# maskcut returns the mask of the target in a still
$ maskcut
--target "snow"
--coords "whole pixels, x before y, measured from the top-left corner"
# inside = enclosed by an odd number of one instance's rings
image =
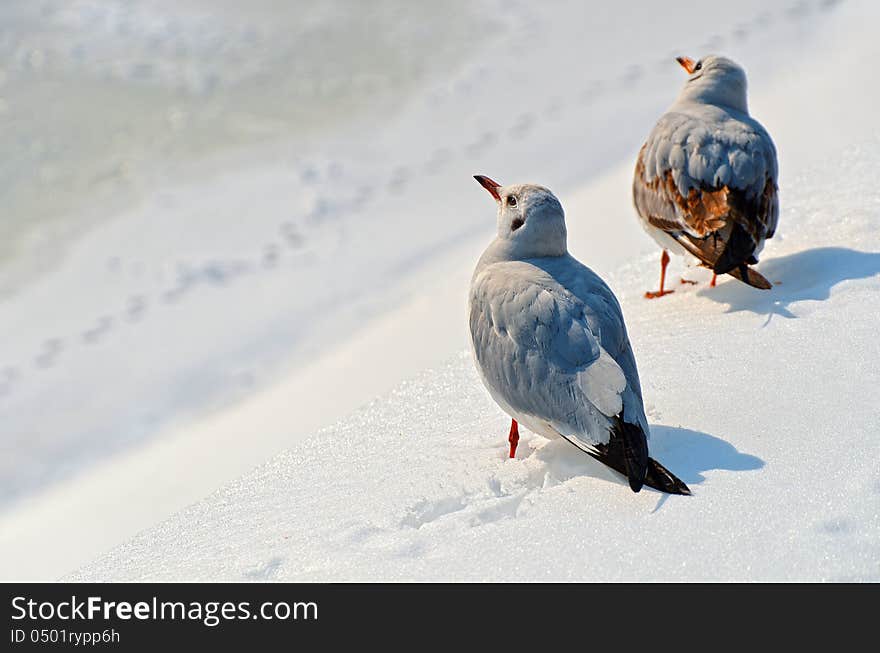
[[[292,153],[283,146],[212,160],[200,174],[170,172],[163,188],[78,239],[51,270],[0,305],[0,322],[8,329],[0,353],[18,373],[3,382],[0,541],[2,578],[231,580],[880,579],[880,481],[876,427],[878,348],[871,329],[880,269],[878,231],[876,93],[853,62],[877,60],[871,25],[878,9],[865,2],[801,2],[773,8],[746,1],[728,31],[694,36],[692,3],[669,3],[662,14],[640,21],[637,3],[618,3],[613,12],[577,3],[545,9],[472,2],[476,19],[461,41],[488,34],[460,65],[437,72],[385,121],[371,117],[338,126],[338,135]],[[571,251],[605,277],[620,299],[635,350],[652,429],[651,454],[692,487],[693,498],[636,494],[569,446],[523,433],[518,460],[504,459],[508,422],[480,386],[466,351],[465,297],[470,272],[495,227],[492,203],[469,176],[477,172],[507,183],[530,180],[553,188],[567,210]],[[729,280],[709,290],[707,272],[675,262],[670,270],[701,281],[655,303],[640,298],[657,280],[659,252],[639,226],[629,200],[634,153],[684,79],[671,56],[723,50],[750,71],[750,109],[772,134],[780,153],[782,215],[779,234],[766,247],[758,270],[781,285],[765,296]]]
[[[468,352],[399,386],[395,391],[120,547],[70,578],[80,580],[455,580],[847,580],[880,580],[880,442],[875,437],[880,375],[872,305],[880,286],[880,249],[876,228],[878,200],[853,191],[871,175],[879,140],[844,156],[852,184],[826,179],[820,167],[787,187],[786,238],[767,252],[762,269],[782,284],[766,297],[728,280],[715,289],[683,287],[665,302],[641,301],[639,291],[655,270],[655,256],[646,257],[612,277],[622,299],[639,362],[652,430],[651,453],[692,487],[694,497],[670,497],[650,491],[632,494],[624,483],[564,442],[524,434],[517,460],[505,459],[507,421],[481,388]],[[822,227],[829,204],[841,212],[832,237]],[[796,198],[823,198],[817,211]]]
[[[672,580],[783,580],[880,581],[880,441],[876,436],[880,373],[875,307],[880,284],[880,198],[874,188],[880,137],[869,119],[876,91],[841,64],[875,59],[877,50],[859,8],[847,4],[830,20],[820,49],[787,56],[788,73],[752,87],[751,109],[772,133],[780,152],[782,208],[779,233],[766,247],[758,270],[779,285],[765,294],[728,279],[709,289],[707,270],[672,269],[700,282],[659,301],[645,301],[640,294],[656,280],[659,252],[640,230],[627,200],[632,163],[624,157],[603,175],[559,195],[568,213],[571,252],[604,274],[621,301],[638,361],[652,434],[651,453],[691,487],[694,497],[668,497],[648,490],[633,495],[623,482],[563,441],[547,441],[524,431],[517,460],[505,459],[508,422],[480,385],[466,350],[398,385],[392,392],[276,456],[259,467],[68,576],[76,580]],[[421,302],[436,298],[434,313],[463,317],[464,285],[459,293],[425,293]],[[462,283],[476,259],[472,247],[461,249],[456,283]],[[492,222],[492,205],[485,199],[480,213]],[[650,122],[637,122],[631,131],[647,133]]]

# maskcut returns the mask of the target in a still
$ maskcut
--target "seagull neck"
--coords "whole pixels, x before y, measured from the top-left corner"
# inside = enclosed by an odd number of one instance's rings
[[[548,254],[537,254],[531,251],[524,251],[520,245],[509,240],[501,238],[496,238],[484,252],[477,266],[477,271],[493,263],[519,261],[544,258],[560,258],[568,255],[567,248],[558,253]]]
[[[747,98],[744,93],[738,92],[734,89],[724,89],[716,85],[704,84],[706,85],[687,85],[680,93],[676,101],[677,105],[685,104],[698,105],[712,105],[724,109],[730,109],[749,116]]]

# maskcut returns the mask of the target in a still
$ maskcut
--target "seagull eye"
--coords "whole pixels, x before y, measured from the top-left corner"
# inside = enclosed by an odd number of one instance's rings
[[[517,201],[515,196],[511,195],[507,197],[507,205],[510,207],[516,207],[517,205]]]
[[[694,68],[694,70],[695,72],[701,70],[702,68],[702,61],[698,61]]]

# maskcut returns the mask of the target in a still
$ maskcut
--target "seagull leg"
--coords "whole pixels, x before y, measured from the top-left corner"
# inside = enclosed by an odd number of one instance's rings
[[[518,426],[517,420],[512,420],[509,436],[509,442],[510,446],[509,455],[510,458],[515,458],[515,455],[519,439]]]
[[[716,287],[716,283],[717,275],[715,274],[714,273],[712,279],[710,283],[710,287]]]
[[[650,291],[645,293],[645,298],[651,299],[660,297],[675,292],[672,290],[664,290],[666,271],[667,266],[670,260],[668,253],[664,248],[661,258],[661,268],[660,287],[659,291]]]

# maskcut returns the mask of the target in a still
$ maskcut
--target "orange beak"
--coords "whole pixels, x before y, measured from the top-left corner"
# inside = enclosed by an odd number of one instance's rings
[[[474,177],[478,183],[484,187],[494,198],[495,200],[500,202],[501,199],[498,190],[501,186],[501,185],[489,178],[483,175],[475,175]]]
[[[695,62],[691,59],[687,57],[676,57],[676,61],[686,70],[688,74],[692,74],[694,72]]]

